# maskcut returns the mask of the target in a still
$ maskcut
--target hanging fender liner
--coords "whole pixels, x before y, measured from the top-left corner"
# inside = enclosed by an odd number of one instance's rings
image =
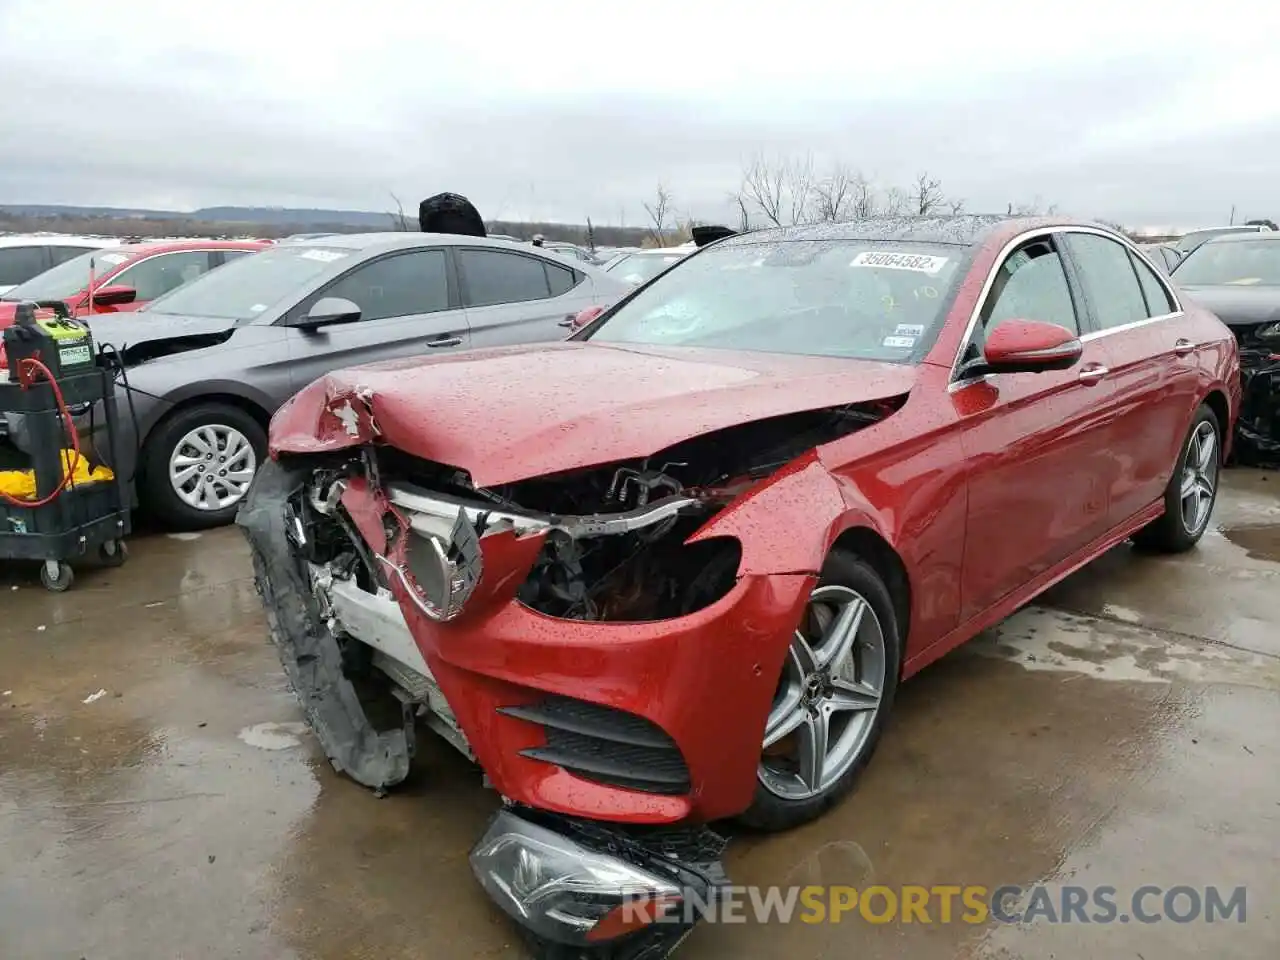
[[[370,722],[352,684],[344,674],[340,647],[320,610],[307,576],[293,557],[287,531],[288,501],[300,491],[311,471],[269,462],[259,471],[235,522],[242,528],[250,544],[257,590],[263,598],[270,633],[285,671],[307,717],[333,767],[362,784],[379,791],[402,782],[408,776],[413,744],[404,728],[379,733]]]

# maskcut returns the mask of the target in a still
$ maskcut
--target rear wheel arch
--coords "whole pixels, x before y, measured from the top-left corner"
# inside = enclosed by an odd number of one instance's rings
[[[912,594],[910,579],[902,558],[889,542],[874,529],[864,526],[854,526],[846,529],[837,536],[831,547],[831,551],[842,550],[862,559],[872,567],[880,577],[891,595],[900,639],[904,649],[909,635]]]
[[[1220,444],[1219,461],[1224,462],[1225,458],[1231,447],[1230,422],[1230,405],[1225,393],[1219,388],[1214,387],[1205,397],[1203,403],[1208,406],[1216,418],[1218,423]]]

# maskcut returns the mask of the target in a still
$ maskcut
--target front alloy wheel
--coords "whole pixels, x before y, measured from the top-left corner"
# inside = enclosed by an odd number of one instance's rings
[[[899,628],[893,599],[877,570],[848,551],[836,549],[829,556],[788,647],[775,695],[765,722],[754,802],[739,818],[749,826],[771,830],[788,829],[816,818],[848,792],[873,755],[893,702],[901,663]]]
[[[768,718],[759,773],[761,784],[781,798],[801,801],[816,796],[840,780],[857,759],[867,741],[881,707],[885,676],[884,635],[875,613],[866,599],[848,586],[830,585],[818,587],[811,595],[804,622],[795,632],[784,669],[784,676]]]

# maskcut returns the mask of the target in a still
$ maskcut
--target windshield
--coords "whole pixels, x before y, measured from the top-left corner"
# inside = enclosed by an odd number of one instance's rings
[[[621,257],[606,265],[606,271],[626,282],[639,285],[653,278],[673,264],[684,258],[682,254],[632,254]]]
[[[5,294],[3,299],[12,301],[33,300],[65,300],[88,288],[91,261],[94,261],[95,278],[100,278],[107,273],[116,271],[119,266],[133,257],[134,253],[108,248],[82,254],[60,264],[13,288]]]
[[[956,246],[875,241],[794,241],[710,247],[680,264],[623,304],[584,337],[602,342],[705,347],[856,358],[892,362],[913,362],[923,355],[939,321],[962,249]]]
[[[1183,285],[1280,285],[1280,241],[1259,239],[1208,243],[1204,244],[1186,257],[1173,272],[1176,280]]]
[[[246,321],[251,320],[284,301],[301,295],[302,288],[310,281],[329,270],[336,263],[350,259],[355,251],[289,244],[274,246],[255,254],[241,257],[188,283],[157,299],[144,309],[149,312]]]

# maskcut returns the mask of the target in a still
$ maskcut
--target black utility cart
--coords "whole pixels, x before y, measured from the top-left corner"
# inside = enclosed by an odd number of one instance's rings
[[[127,558],[124,539],[130,531],[129,497],[124,477],[71,469],[82,456],[86,465],[91,452],[78,453],[75,418],[105,424],[106,451],[99,436],[97,454],[107,454],[109,464],[118,462],[113,370],[95,349],[88,325],[70,316],[62,303],[19,304],[15,324],[2,332],[9,369],[0,371],[0,471],[27,471],[34,484],[34,496],[0,493],[0,559],[42,561],[41,578],[47,589],[60,592],[69,589],[75,577],[69,562],[94,555],[102,562],[117,567]]]

